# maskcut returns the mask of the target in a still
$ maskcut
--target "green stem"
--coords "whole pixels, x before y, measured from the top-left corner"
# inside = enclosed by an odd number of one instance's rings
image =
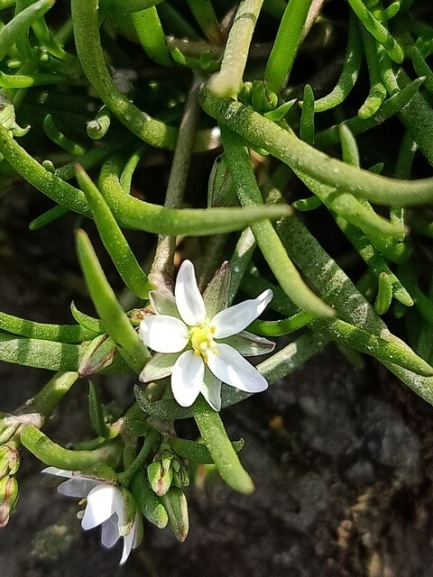
[[[89,82],[109,109],[129,130],[141,139],[155,147],[173,149],[178,135],[178,130],[152,118],[140,110],[131,102],[127,96],[118,90],[109,73],[105,62],[99,34],[98,5],[97,0],[72,0],[71,5],[75,39],[78,55],[84,71]]]
[[[252,225],[251,227],[257,242],[268,264],[281,287],[289,297],[299,308],[319,317],[327,317],[332,316],[336,313],[310,290],[304,282],[287,254],[270,221],[262,221]],[[223,128],[222,132],[227,161],[233,178],[235,182],[240,203],[244,206],[263,204],[263,200],[250,162],[247,150],[239,137],[229,130]]]
[[[241,0],[229,34],[220,71],[211,78],[209,82],[209,89],[216,95],[223,97],[229,97],[236,98],[242,84],[244,72],[248,56],[250,45],[255,26],[264,0]]]
[[[106,162],[102,170],[101,177],[101,189],[109,206],[118,222],[127,228],[161,234],[178,235],[205,235],[229,232],[247,227],[253,222],[264,218],[277,219],[289,213],[288,206],[253,207],[249,209],[232,208],[200,209],[170,209],[144,202],[136,198],[126,195],[119,181],[118,173],[121,169],[122,163],[120,156],[113,161]],[[84,193],[47,170],[20,146],[4,127],[0,126],[0,151],[15,170],[32,185],[54,201],[71,210],[87,216],[91,215]],[[118,169],[114,171],[113,162]]]
[[[177,208],[182,204],[189,169],[193,147],[194,135],[198,125],[201,110],[198,104],[198,83],[194,80],[189,93],[180,127],[178,140],[173,158],[164,206],[170,209]],[[161,288],[165,286],[171,286],[174,270],[173,261],[176,248],[176,237],[172,235],[159,235],[158,242],[150,274],[150,278],[155,285]]]
[[[143,270],[137,261],[122,232],[100,192],[90,178],[81,167],[77,164],[76,173],[78,182],[82,189],[85,193],[93,214],[96,225],[102,241],[114,263],[121,277],[129,289],[140,298],[146,299],[152,286]]]
[[[54,375],[46,384],[31,400],[26,403],[26,412],[30,410],[39,413],[44,417],[44,421],[49,418],[58,404],[67,392],[68,392],[78,379],[78,372],[61,372]]]
[[[363,53],[360,35],[357,22],[352,13],[349,18],[347,46],[342,70],[337,83],[330,93],[314,102],[314,112],[323,112],[337,106],[343,102],[349,94],[354,86],[358,78]]]
[[[188,5],[201,29],[210,41],[218,45],[222,45],[224,40],[221,28],[213,7],[211,0],[187,0]]]
[[[131,479],[136,472],[145,461],[153,448],[156,442],[160,436],[160,433],[155,429],[151,429],[149,433],[146,437],[142,446],[138,454],[134,460],[124,472],[119,475],[119,480],[123,486],[127,487]]]
[[[417,98],[417,93],[424,80],[421,78],[407,84],[401,91],[397,90],[390,98],[386,99],[378,112],[369,118],[360,118],[357,116],[345,120],[345,124],[355,136],[377,127],[377,126],[398,113],[407,105]],[[336,124],[315,134],[315,144],[317,148],[324,149],[339,143],[340,138],[339,132],[340,128],[340,124]]]
[[[377,45],[375,40],[363,26],[361,26],[361,32],[365,55],[366,57],[369,75],[370,89],[368,96],[358,111],[358,116],[364,119],[372,116],[377,113],[383,102],[387,94],[387,92],[381,77],[377,59]]]
[[[397,365],[413,372],[414,374],[431,377],[433,374],[433,368],[410,349],[407,345],[385,330],[380,333],[383,335],[389,336],[392,340],[370,334],[369,332],[358,328],[351,324],[338,319],[334,319],[329,321],[315,320],[310,324],[312,328],[327,337],[365,354],[371,355],[383,362],[391,362]]]
[[[403,62],[404,55],[401,47],[391,35],[384,25],[376,19],[366,6],[362,0],[347,0],[354,12],[361,22],[361,23],[376,40],[378,43],[382,44],[392,60],[399,64]]]
[[[0,59],[3,59],[7,52],[18,38],[29,29],[31,25],[48,11],[54,4],[56,0],[40,0],[21,11],[2,28],[0,32]]]
[[[352,193],[379,205],[406,206],[429,204],[433,202],[433,177],[411,181],[398,180],[377,175],[364,170],[360,170],[333,158],[299,140],[292,132],[285,130],[241,103],[216,97],[211,91],[204,87],[201,94],[201,104],[205,111],[253,145],[264,149],[287,165],[299,169],[317,180]]]
[[[104,12],[111,12],[123,14],[128,14],[146,9],[159,4],[165,0],[100,0],[100,9]]]

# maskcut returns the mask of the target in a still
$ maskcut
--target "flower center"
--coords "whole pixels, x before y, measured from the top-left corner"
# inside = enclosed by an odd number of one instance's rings
[[[191,328],[190,333],[190,341],[195,354],[198,356],[202,356],[204,361],[207,362],[207,354],[209,350],[215,353],[217,349],[216,344],[214,340],[213,335],[215,331],[215,327],[206,324],[202,324],[195,327]]]

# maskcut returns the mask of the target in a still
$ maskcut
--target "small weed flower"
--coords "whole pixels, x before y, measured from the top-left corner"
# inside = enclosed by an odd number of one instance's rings
[[[245,331],[246,327],[260,315],[272,299],[272,290],[266,290],[257,297],[222,310],[213,302],[210,307],[198,289],[193,265],[189,260],[182,262],[175,284],[174,297],[159,291],[151,291],[150,300],[156,314],[145,317],[140,323],[139,334],[144,343],[157,354],[147,363],[139,377],[142,382],[147,382],[171,375],[171,386],[174,397],[181,406],[187,407],[192,405],[201,392],[214,410],[221,410],[221,383],[225,383],[246,392],[257,393],[266,389],[269,383],[244,357],[271,352],[274,347],[274,343]]]
[[[101,525],[101,543],[105,548],[110,549],[123,537],[123,550],[120,565],[125,563],[131,551],[141,543],[143,534],[142,519],[140,514],[133,505],[133,497],[129,493],[127,498],[126,492],[113,484],[88,477],[81,476],[75,472],[59,469],[55,467],[48,467],[41,472],[68,478],[68,480],[60,484],[58,488],[59,493],[66,496],[84,499],[86,504],[81,523],[83,529],[88,530]]]

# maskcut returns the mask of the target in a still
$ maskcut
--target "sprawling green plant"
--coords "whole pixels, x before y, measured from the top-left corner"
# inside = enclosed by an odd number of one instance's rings
[[[102,241],[134,302],[127,312],[109,284],[85,230],[75,233],[78,258],[97,317],[88,316],[72,305],[72,325],[39,323],[0,312],[0,360],[54,371],[54,375],[35,397],[0,420],[0,526],[6,525],[18,497],[17,473],[22,446],[48,466],[46,472],[69,478],[58,489],[64,494],[88,499],[82,523],[85,530],[102,523],[102,543],[109,548],[124,537],[122,564],[141,541],[143,517],[161,529],[168,525],[180,541],[188,535],[188,514],[184,490],[188,483],[188,463],[215,464],[222,478],[236,491],[249,494],[255,486],[237,456],[243,443],[230,441],[218,412],[291,373],[333,340],[352,357],[361,353],[375,357],[424,400],[433,404],[431,265],[433,178],[417,178],[414,160],[425,175],[433,163],[433,73],[430,67],[433,50],[433,7],[421,0],[333,0],[242,0],[234,4],[225,0],[81,0],[55,4],[55,0],[0,0],[0,147],[3,188],[17,174],[53,201],[53,207],[29,224],[34,231],[71,212],[79,223],[92,218]],[[40,430],[75,381],[100,373],[132,374],[136,402],[121,415],[106,411],[96,386],[89,381],[89,415],[96,437],[70,450],[57,445]],[[148,202],[137,172],[161,150],[174,151],[163,205]],[[312,232],[323,222],[324,231],[339,229],[340,242],[352,247],[344,269],[337,264],[338,245],[326,252]],[[186,191],[191,161],[196,153],[213,162],[206,190]],[[174,283],[179,237],[206,237],[195,267],[186,257]],[[154,243],[135,256],[126,240],[124,229],[157,235]],[[193,417],[201,436],[196,442],[177,436],[173,423]],[[391,332],[385,322],[402,317],[398,335]],[[242,357],[267,354],[255,368]],[[268,304],[269,320],[256,320]],[[250,299],[236,305],[242,293]]]

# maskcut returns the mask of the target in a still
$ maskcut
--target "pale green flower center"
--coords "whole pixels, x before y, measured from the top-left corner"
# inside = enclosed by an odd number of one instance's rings
[[[217,352],[217,346],[213,336],[215,332],[215,327],[204,323],[190,329],[190,341],[195,355],[203,357],[204,362],[207,362],[207,357],[208,351],[215,353]]]

